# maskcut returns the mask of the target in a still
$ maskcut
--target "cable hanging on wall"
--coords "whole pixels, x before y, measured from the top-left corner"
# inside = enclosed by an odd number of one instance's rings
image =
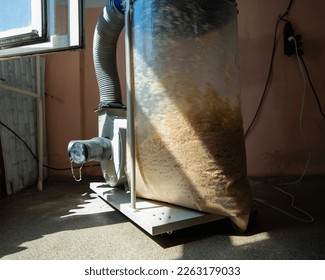
[[[273,70],[274,59],[276,50],[277,42],[277,38],[278,28],[281,21],[288,22],[285,18],[289,13],[291,9],[292,4],[293,0],[290,0],[287,8],[285,12],[281,15],[279,15],[276,23],[273,40],[273,45],[271,54],[271,58],[268,73],[267,78],[261,98],[258,106],[254,116],[252,120],[245,133],[245,138],[248,136],[251,129],[255,123],[257,119],[263,105],[271,79]]]
[[[314,218],[308,213],[295,205],[295,197],[291,194],[283,190],[280,186],[290,186],[298,184],[304,177],[307,171],[311,158],[312,153],[311,152],[311,148],[304,132],[302,124],[305,105],[305,101],[307,90],[307,78],[303,68],[303,64],[298,48],[296,37],[292,36],[287,39],[294,43],[295,53],[299,67],[303,80],[304,84],[304,88],[302,98],[301,108],[300,112],[299,123],[300,132],[305,144],[307,151],[307,159],[305,164],[304,169],[300,177],[296,180],[292,182],[278,184],[277,186],[271,186],[275,189],[281,192],[290,197],[291,201],[291,207],[301,213],[308,217],[308,219],[302,219],[297,217],[282,210],[280,211],[299,221],[306,223],[314,223]],[[269,205],[267,205],[274,208],[276,207]]]
[[[298,65],[304,81],[304,87],[301,106],[299,122],[300,131],[308,152],[308,154],[304,169],[300,177],[293,182],[283,183],[271,187],[283,193],[291,198],[291,202],[290,206],[295,210],[301,213],[307,217],[307,219],[302,219],[291,214],[259,198],[254,198],[254,200],[281,212],[299,221],[306,223],[310,223],[314,222],[314,218],[307,212],[295,206],[295,199],[293,195],[283,190],[280,186],[289,186],[298,184],[304,177],[307,171],[311,157],[311,149],[304,132],[302,125],[303,116],[305,104],[305,100],[307,91],[307,79],[312,89],[322,116],[325,118],[318,96],[313,85],[306,65],[302,57],[303,52],[299,49],[297,40],[301,40],[301,36],[294,36],[294,32],[290,21],[285,18],[289,13],[293,2],[294,1],[290,0],[287,9],[283,14],[279,16],[276,25],[274,34],[273,45],[270,64],[267,78],[260,102],[253,118],[245,133],[245,138],[247,137],[251,129],[255,123],[262,108],[271,79],[277,43],[277,38],[278,28],[281,21],[286,21],[285,32],[289,31],[293,34],[284,34],[285,40],[289,38],[289,42],[285,42],[285,44],[291,42],[291,52],[289,55],[293,54],[297,57]]]
[[[323,118],[325,119],[325,115],[320,102],[318,95],[312,82],[311,79],[307,66],[302,56],[301,55],[300,59],[304,68],[309,83],[315,98],[318,105],[319,110]]]
[[[261,98],[256,111],[252,120],[245,133],[245,138],[248,136],[252,128],[256,122],[259,115],[262,107],[264,103],[269,85],[272,75],[274,60],[276,50],[277,40],[277,36],[279,24],[282,21],[286,22],[286,25],[291,25],[291,22],[285,18],[289,13],[291,9],[293,2],[294,1],[290,0],[288,6],[286,10],[282,15],[278,16],[275,29],[273,41],[273,45],[271,54],[271,58],[268,73],[267,78]],[[300,59],[306,73],[307,77],[309,83],[317,103],[320,112],[323,118],[325,118],[325,114],[323,110],[317,93],[313,84],[306,64],[302,56],[301,50],[296,50],[299,54]],[[291,49],[292,55],[296,53],[295,47],[296,46],[292,45],[292,51]],[[301,35],[300,38],[301,41]]]

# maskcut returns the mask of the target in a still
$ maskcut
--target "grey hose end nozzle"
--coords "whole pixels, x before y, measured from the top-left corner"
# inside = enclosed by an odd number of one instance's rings
[[[112,153],[111,142],[109,139],[102,137],[96,137],[89,140],[77,140],[71,141],[68,145],[68,154],[72,162],[79,164],[83,164],[90,161],[101,161],[111,159]]]

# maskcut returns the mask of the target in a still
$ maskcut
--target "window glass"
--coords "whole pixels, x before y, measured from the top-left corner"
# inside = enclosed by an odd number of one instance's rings
[[[9,31],[13,32],[13,30],[22,28],[30,26],[32,17],[31,1],[15,0],[17,1],[7,0],[2,0],[1,3],[1,13],[4,15],[14,14],[16,16],[8,17],[0,17],[0,32]]]
[[[0,17],[0,47],[1,49],[36,43],[46,40],[46,29],[43,28],[46,19],[44,6],[45,2],[41,0],[17,0],[13,1],[9,0],[1,0]]]

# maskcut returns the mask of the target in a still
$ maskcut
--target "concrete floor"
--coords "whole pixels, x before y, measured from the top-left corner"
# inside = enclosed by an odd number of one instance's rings
[[[89,182],[76,183],[71,179],[53,179],[47,181],[42,192],[38,192],[35,187],[26,189],[14,195],[0,200],[0,259],[36,259],[53,259],[57,260],[68,259],[119,259],[137,260],[180,259],[290,259],[325,259],[325,177],[307,177],[298,185],[282,187],[295,196],[297,205],[312,215],[315,219],[315,223],[304,223],[296,220],[274,209],[260,203],[256,204],[257,215],[252,219],[247,233],[243,235],[235,234],[228,219],[177,231],[167,238],[163,236],[151,237],[132,223],[119,212],[115,211],[89,190]],[[293,180],[289,178],[250,178],[254,196],[260,198],[281,209],[305,219],[305,217],[290,207],[290,198],[270,187],[280,182]]]

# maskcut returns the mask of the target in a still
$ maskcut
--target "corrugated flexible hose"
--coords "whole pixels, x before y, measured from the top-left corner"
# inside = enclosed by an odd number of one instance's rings
[[[121,3],[121,1],[108,0],[97,23],[94,34],[93,45],[93,57],[95,69],[99,90],[100,99],[99,108],[119,107],[123,107],[122,100],[121,90],[116,61],[116,47],[119,36],[124,26],[124,15]]]

